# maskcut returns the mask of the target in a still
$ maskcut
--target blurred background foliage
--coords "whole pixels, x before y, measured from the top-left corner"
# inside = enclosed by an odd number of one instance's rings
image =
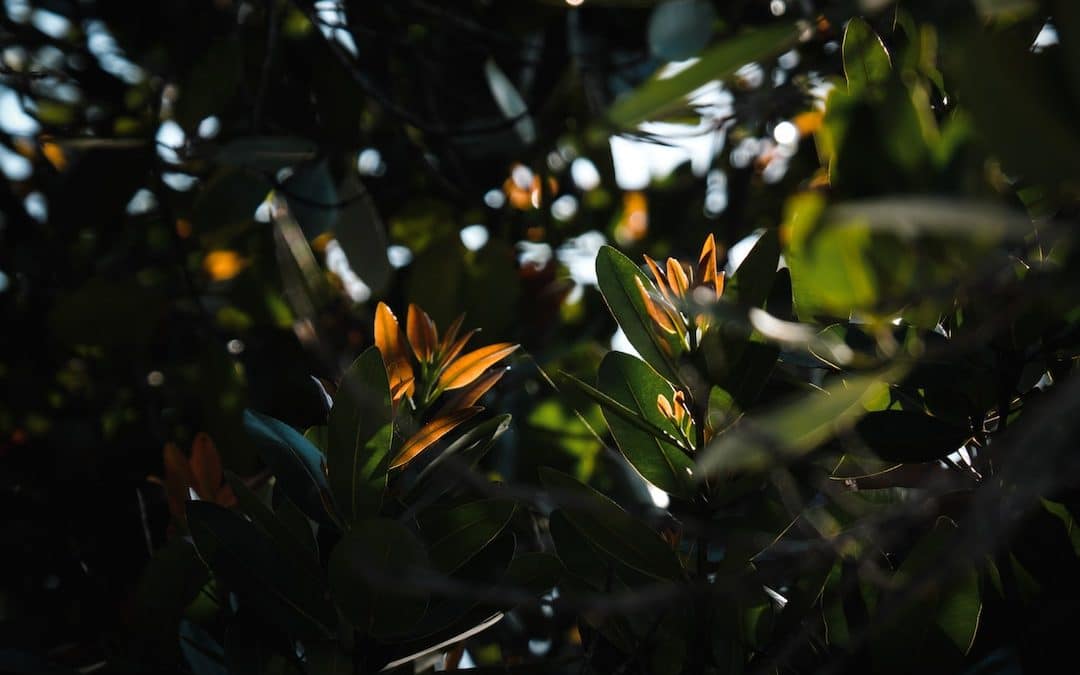
[[[442,328],[463,312],[484,341],[521,343],[510,370],[484,401],[490,413],[514,416],[481,465],[483,479],[515,489],[517,555],[557,551],[563,576],[540,604],[521,603],[494,627],[446,647],[439,668],[467,664],[534,672],[1038,672],[1068,649],[1078,598],[1076,361],[1080,339],[1075,225],[1080,196],[1080,8],[1067,0],[554,0],[523,2],[239,0],[6,0],[0,23],[0,379],[0,528],[5,543],[0,588],[0,669],[16,672],[367,672],[371,659],[344,667],[321,650],[261,653],[258,623],[227,609],[171,514],[165,481],[170,446],[194,460],[201,433],[211,438],[225,470],[255,484],[270,474],[243,423],[249,408],[303,430],[327,424],[328,392],[373,340],[376,303],[422,306]],[[683,500],[646,483],[621,454],[596,397],[558,372],[593,385],[605,353],[638,349],[617,306],[597,289],[596,253],[611,243],[640,265],[642,254],[692,261],[711,232],[728,282],[699,358],[675,374],[719,436],[692,459],[713,482],[703,496]],[[604,535],[553,508],[560,490],[593,500],[570,475],[616,500],[635,519],[613,535],[617,543],[662,533],[685,577],[679,594],[650,593],[639,565],[603,561]]]

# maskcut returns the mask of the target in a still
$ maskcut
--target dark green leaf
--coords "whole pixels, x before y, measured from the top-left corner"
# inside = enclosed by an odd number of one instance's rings
[[[780,253],[779,241],[776,230],[770,229],[763,232],[733,274],[731,281],[733,287],[736,291],[739,303],[748,307],[762,307],[769,296],[776,275]]]
[[[331,552],[328,571],[330,586],[335,600],[348,620],[360,631],[368,635],[389,636],[406,632],[422,618],[428,606],[428,595],[409,581],[410,575],[422,574],[427,567],[427,556],[421,542],[401,523],[387,519],[364,519],[356,522]]]
[[[605,556],[640,573],[658,580],[680,580],[683,576],[681,565],[671,548],[651,529],[642,522],[626,512],[613,501],[567,474],[544,467],[540,469],[541,480],[575,529]]]
[[[420,528],[428,545],[429,557],[433,566],[437,571],[448,574],[456,570],[496,538],[509,522],[515,510],[515,503],[505,500],[489,499],[469,503],[449,509],[442,506],[435,506],[420,516],[419,521]]]
[[[883,83],[888,80],[891,74],[891,60],[881,40],[871,27],[863,19],[856,17],[849,20],[845,28],[842,49],[844,71],[850,92],[855,93]]]
[[[654,326],[635,281],[639,279],[650,294],[660,294],[654,284],[632,261],[612,247],[606,246],[599,251],[596,260],[597,283],[611,312],[634,348],[645,361],[671,382],[679,383],[680,379],[675,364],[675,359],[679,353],[677,343],[665,340],[658,335],[659,328]]]
[[[643,431],[606,407],[602,409],[611,432],[623,454],[634,468],[648,481],[661,489],[685,499],[691,499],[696,493],[693,462],[685,451],[667,439],[673,437],[678,438],[680,433],[673,422],[665,417],[657,407],[658,396],[662,396],[669,402],[673,401],[674,390],[669,383],[638,358],[619,352],[609,352],[601,362],[598,375],[599,388],[616,401],[654,426],[666,432],[666,436],[657,436]]]
[[[265,502],[256,495],[241,479],[231,472],[226,471],[226,479],[237,498],[239,508],[270,538],[276,549],[292,557],[299,566],[310,568],[313,573],[320,573],[317,557],[312,547],[313,541],[306,517],[301,515],[304,519],[304,526],[308,528],[306,540],[290,530]]]
[[[528,552],[514,558],[502,579],[502,583],[514,586],[519,586],[534,592],[543,592],[555,586],[560,582],[565,570],[558,557],[549,553],[537,552]]]
[[[249,438],[257,447],[263,459],[275,474],[282,488],[304,513],[317,522],[324,522],[337,516],[327,479],[323,468],[324,458],[317,448],[294,428],[276,419],[248,409],[244,413],[244,425]]]
[[[377,348],[370,347],[358,357],[346,372],[339,386],[329,415],[327,461],[330,485],[336,500],[348,521],[375,515],[379,510],[386,484],[386,468],[392,435],[383,431],[392,424],[393,412],[388,380],[382,356]]]
[[[855,424],[855,433],[881,459],[892,462],[924,462],[937,460],[957,450],[970,434],[968,430],[920,412],[904,410],[884,410],[869,413]]]
[[[192,536],[200,556],[215,573],[240,595],[241,601],[267,618],[300,636],[329,635],[336,621],[320,578],[288,557],[280,555],[268,539],[257,530],[255,526],[236,513],[208,502],[190,500],[187,504],[187,517]]]
[[[194,203],[193,222],[196,233],[212,235],[221,230],[223,239],[229,236],[236,228],[253,222],[256,210],[267,197],[271,189],[271,185],[262,175],[245,169],[232,167],[224,167],[212,175],[199,192]]]
[[[335,225],[340,209],[338,204],[339,194],[327,162],[323,160],[299,166],[283,185],[282,189],[290,210],[308,239],[312,239],[329,230]]]

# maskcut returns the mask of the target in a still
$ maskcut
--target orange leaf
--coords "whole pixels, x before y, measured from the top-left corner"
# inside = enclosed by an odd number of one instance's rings
[[[472,406],[498,382],[505,373],[507,369],[497,369],[487,373],[467,387],[460,390],[451,398],[447,402],[438,414],[445,415]]]
[[[484,371],[499,361],[516,351],[519,345],[508,343],[497,343],[473,351],[452,362],[440,376],[439,383],[444,390],[449,390],[458,388],[468,385],[482,375]]]
[[[437,330],[433,321],[425,312],[414,304],[410,303],[407,318],[407,335],[413,351],[419,361],[426,363],[431,361],[438,344]]]
[[[456,358],[471,339],[479,330],[473,329],[462,336],[455,342],[440,356],[442,364],[447,365],[451,363]]]
[[[643,257],[653,274],[656,284],[664,298],[670,301],[672,299],[667,288],[667,280],[664,273],[653,259],[647,255]]]
[[[680,298],[684,298],[687,290],[690,284],[689,280],[680,262],[674,258],[668,258],[667,265],[667,272],[668,282],[671,287],[671,292]]]
[[[699,258],[698,271],[699,284],[705,286],[710,286],[714,289],[716,298],[721,296],[723,288],[723,276],[717,272],[717,253],[714,235],[710,233],[704,244]]]
[[[170,513],[176,521],[181,522],[185,521],[185,503],[189,497],[188,489],[193,482],[190,467],[187,459],[175,444],[168,442],[163,449],[163,456],[165,472],[165,482],[166,494]]]
[[[406,382],[403,394],[411,396],[414,391],[414,386],[411,382],[414,376],[402,343],[400,328],[397,318],[385,303],[381,302],[377,305],[375,320],[375,343],[383,358],[387,371],[390,386],[392,391]]]
[[[190,466],[194,479],[194,488],[201,499],[208,500],[213,500],[223,479],[223,471],[220,456],[213,441],[209,435],[200,431],[195,437],[193,442]]]
[[[450,346],[455,343],[459,332],[464,320],[465,315],[461,314],[454,320],[444,335],[439,346],[439,350],[440,354],[446,354]]]
[[[657,326],[669,334],[675,334],[677,330],[676,326],[671,316],[657,307],[652,296],[648,291],[639,277],[634,277],[635,281],[649,315]]]
[[[391,464],[389,468],[394,469],[407,463],[447,434],[482,410],[478,405],[457,411],[446,416],[436,418],[423,427],[407,441]]]

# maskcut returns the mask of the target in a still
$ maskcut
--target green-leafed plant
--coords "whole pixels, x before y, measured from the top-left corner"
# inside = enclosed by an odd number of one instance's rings
[[[227,472],[228,500],[187,501],[183,521],[209,574],[202,591],[216,606],[214,613],[226,626],[226,641],[218,647],[231,671],[255,673],[274,667],[289,672],[367,672],[420,659],[498,621],[515,602],[514,598],[478,600],[461,592],[479,583],[521,577],[526,586],[541,590],[554,584],[558,560],[515,554],[515,501],[499,496],[497,483],[468,484],[465,479],[509,425],[509,414],[474,423],[483,408],[477,404],[506,371],[497,365],[518,347],[506,342],[464,351],[475,331],[460,335],[461,318],[439,339],[434,322],[414,304],[409,307],[406,337],[388,306],[378,305],[375,344],[356,358],[337,386],[326,424],[301,431],[254,410],[244,413],[246,436],[273,474],[274,482],[258,485]],[[223,482],[220,471],[195,471],[189,482]],[[187,467],[181,463],[165,482],[174,484]],[[197,449],[194,458],[202,466],[209,451]]]

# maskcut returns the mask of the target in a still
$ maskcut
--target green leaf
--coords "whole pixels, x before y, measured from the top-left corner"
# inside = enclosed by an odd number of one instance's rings
[[[323,469],[324,458],[317,448],[294,428],[276,419],[251,410],[245,410],[243,417],[244,426],[249,438],[258,448],[260,455],[274,473],[283,489],[304,513],[317,522],[324,523],[337,517],[327,477]]]
[[[804,455],[837,433],[850,427],[867,412],[862,404],[878,396],[889,381],[896,377],[895,371],[879,375],[873,374],[852,376],[831,385],[824,390],[807,395],[754,416],[746,416],[731,430],[717,437],[698,457],[698,463],[702,474],[736,471],[761,471]]]
[[[657,580],[679,580],[683,578],[683,570],[675,554],[656,532],[621,508],[612,500],[570,476],[543,466],[539,475],[545,488],[553,493],[552,498],[561,505],[561,510],[576,530],[605,556],[642,574]]]
[[[338,188],[344,204],[337,215],[333,228],[335,237],[345,255],[351,269],[370,288],[371,294],[377,296],[383,293],[390,280],[392,271],[387,256],[387,238],[384,224],[371,196],[366,188],[354,174],[349,173]]]
[[[849,91],[855,93],[886,82],[891,75],[891,59],[880,38],[864,19],[856,17],[849,20],[845,28],[842,47],[843,65]]]
[[[956,451],[971,434],[968,430],[920,412],[905,410],[883,410],[869,413],[855,424],[855,433],[877,456],[886,461],[910,463],[934,461]]]
[[[366,634],[385,637],[406,632],[422,618],[428,606],[428,595],[410,582],[410,575],[420,574],[428,565],[424,547],[411,531],[397,521],[373,518],[357,521],[336,546],[330,556],[328,572],[332,595],[347,619],[359,630]]]
[[[537,593],[545,591],[559,584],[565,570],[563,565],[558,557],[549,553],[539,552],[528,552],[515,557],[511,562],[502,579],[502,583],[514,586],[522,587]]]
[[[639,358],[619,352],[609,352],[601,362],[598,375],[599,388],[613,399],[654,426],[666,432],[665,437],[643,431],[606,407],[602,408],[605,418],[618,446],[631,465],[648,481],[657,487],[684,499],[692,499],[697,491],[693,475],[694,463],[684,450],[665,439],[678,436],[679,432],[673,422],[664,417],[657,406],[658,396],[662,396],[669,402],[673,401],[674,388]]]
[[[744,64],[762,60],[790,49],[797,41],[797,30],[789,23],[730,37],[704,52],[695,64],[672,77],[663,80],[654,77],[630,93],[618,99],[606,115],[610,124],[619,128],[627,128],[646,120],[655,119],[680,108],[685,97],[698,88],[714,80],[727,80]]]
[[[212,174],[199,191],[193,207],[193,222],[196,232],[203,234],[213,234],[222,229],[225,238],[238,226],[247,225],[254,221],[255,211],[266,198],[273,186],[260,174],[245,169],[233,167],[224,167]]]
[[[484,66],[484,71],[488,86],[495,101],[504,116],[509,120],[516,119],[514,129],[524,145],[529,145],[536,141],[536,130],[534,121],[528,113],[528,106],[515,86],[498,65],[494,58],[489,57]]]
[[[610,246],[603,246],[596,257],[597,283],[612,314],[625,333],[630,343],[645,361],[671,382],[681,382],[674,360],[682,349],[675,341],[666,341],[658,335],[659,328],[655,326],[647,311],[644,301],[634,279],[639,279],[650,294],[660,295],[654,284],[629,258]]]
[[[736,292],[740,304],[749,307],[762,307],[768,298],[776,275],[780,253],[779,241],[776,229],[768,229],[761,234],[747,255],[734,272],[731,283]]]
[[[331,626],[336,625],[333,609],[326,600],[326,594],[321,578],[294,562],[290,557],[282,556],[256,527],[238,514],[210,502],[189,501],[186,508],[189,527],[200,556],[210,569],[240,595],[242,603],[247,604],[271,621],[278,623],[299,636],[323,636],[332,634]]]
[[[340,210],[338,191],[327,161],[323,160],[300,165],[284,183],[281,189],[292,213],[308,239],[312,239],[332,228],[335,224]]]
[[[226,471],[225,476],[237,499],[239,508],[270,538],[276,549],[292,557],[299,566],[307,567],[315,574],[321,573],[317,558],[308,542],[300,538],[284,524],[265,502],[261,499],[237,476],[230,471]],[[308,537],[310,540],[310,527]]]
[[[428,544],[429,557],[433,566],[437,571],[448,574],[459,568],[495,539],[509,522],[515,510],[515,503],[498,499],[489,499],[469,503],[449,509],[442,506],[433,507],[419,517],[420,530]]]
[[[351,522],[378,513],[386,486],[386,469],[392,436],[382,431],[392,425],[393,411],[386,369],[380,352],[373,346],[364,351],[346,371],[339,386],[329,415],[328,430],[327,465],[331,490],[347,521]]]
[[[654,56],[669,61],[681,61],[694,56],[706,45],[713,32],[718,16],[712,4],[706,0],[666,0],[655,7],[650,15],[647,34],[650,50]]]
[[[610,413],[639,431],[652,437],[665,438],[671,443],[676,445],[680,442],[674,435],[663,428],[654,424],[636,411],[594,387],[565,372],[559,372],[560,378],[565,380],[594,402],[600,406],[602,410]]]

